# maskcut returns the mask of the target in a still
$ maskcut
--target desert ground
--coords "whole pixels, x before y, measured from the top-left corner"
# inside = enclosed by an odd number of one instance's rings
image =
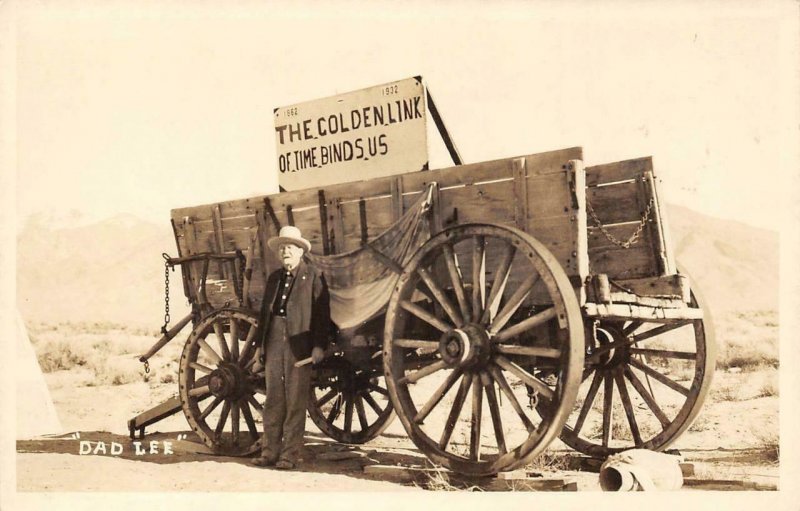
[[[176,339],[151,360],[151,371],[147,375],[136,358],[158,339],[158,332],[107,323],[58,323],[30,322],[27,328],[63,428],[62,434],[46,438],[20,439],[17,443],[17,488],[21,491],[397,491],[459,489],[432,476],[415,482],[400,482],[364,473],[366,465],[431,466],[425,457],[408,438],[399,420],[393,421],[380,437],[360,446],[342,446],[323,436],[309,418],[307,425],[305,461],[297,471],[287,473],[249,466],[247,459],[211,455],[194,439],[182,412],[148,428],[140,455],[128,437],[126,420],[177,393],[177,363],[183,339]],[[773,311],[738,311],[715,316],[718,347],[717,368],[705,406],[688,431],[673,445],[688,462],[695,462],[697,476],[714,479],[754,481],[766,487],[778,487],[779,457],[778,418],[778,317]],[[596,473],[575,471],[576,453],[557,440],[528,468],[549,477],[565,477],[578,483],[578,490],[599,490]],[[80,441],[104,442],[109,452],[80,455]],[[338,461],[328,460],[323,453],[353,451],[352,457]],[[114,456],[111,452],[112,441],[121,445],[122,453]],[[172,454],[163,454],[167,441]],[[149,452],[151,440],[157,452]]]

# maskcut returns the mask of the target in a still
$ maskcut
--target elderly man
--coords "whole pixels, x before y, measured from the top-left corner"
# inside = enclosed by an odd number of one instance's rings
[[[252,461],[257,466],[274,466],[279,469],[290,470],[295,468],[300,459],[305,427],[305,414],[312,367],[308,363],[296,367],[295,363],[311,357],[314,364],[321,362],[328,342],[330,322],[329,292],[324,276],[304,261],[303,254],[311,249],[310,242],[302,237],[300,230],[292,225],[281,228],[278,236],[267,240],[268,247],[277,252],[283,267],[270,274],[267,280],[260,316],[263,353],[265,358],[266,398],[264,409],[264,445],[260,456]]]

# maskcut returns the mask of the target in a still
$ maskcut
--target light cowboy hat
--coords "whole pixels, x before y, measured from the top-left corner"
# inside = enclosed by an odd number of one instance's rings
[[[296,226],[285,226],[280,229],[278,236],[270,238],[267,242],[268,248],[273,251],[277,251],[281,244],[288,243],[298,246],[304,249],[305,252],[309,252],[311,248],[311,244],[309,241],[302,237],[301,232]]]

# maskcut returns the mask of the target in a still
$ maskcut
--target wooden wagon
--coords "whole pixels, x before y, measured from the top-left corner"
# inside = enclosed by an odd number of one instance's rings
[[[194,313],[179,323],[142,359],[148,358],[190,321],[194,324],[180,359],[179,397],[131,421],[131,434],[167,414],[182,408],[194,432],[211,450],[243,456],[261,449],[260,413],[265,406],[263,368],[256,355],[257,315],[267,274],[279,264],[265,244],[285,224],[297,225],[312,244],[311,260],[327,273],[334,297],[343,300],[333,351],[315,370],[308,411],[315,424],[329,437],[345,443],[364,443],[380,434],[396,414],[413,442],[435,463],[466,474],[490,474],[523,466],[557,438],[578,451],[599,457],[636,446],[660,451],[676,440],[698,414],[713,373],[714,346],[710,319],[686,276],[677,270],[650,157],[584,168],[581,147],[556,151],[173,210],[171,215],[179,256],[167,262],[181,267],[185,294]]]

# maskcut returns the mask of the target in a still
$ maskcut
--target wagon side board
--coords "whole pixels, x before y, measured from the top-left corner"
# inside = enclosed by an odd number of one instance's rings
[[[282,225],[295,224],[312,243],[312,253],[337,254],[356,249],[386,230],[411,206],[427,185],[435,181],[438,190],[434,202],[434,224],[439,228],[471,222],[488,222],[519,227],[539,240],[551,251],[579,290],[589,270],[587,254],[588,244],[584,206],[585,190],[581,147],[575,147],[556,151],[335,185],[319,189],[309,189],[177,209],[171,212],[179,254],[183,257],[199,253],[240,250],[246,252],[255,231],[258,248],[253,250],[252,273],[248,296],[252,308],[260,306],[266,274],[279,263],[266,248],[266,240],[275,235]],[[207,295],[212,305],[216,307],[235,300],[230,267],[213,264],[208,268]],[[192,263],[185,273],[190,302],[196,303],[202,263]],[[495,267],[496,261],[488,260],[487,267]]]

